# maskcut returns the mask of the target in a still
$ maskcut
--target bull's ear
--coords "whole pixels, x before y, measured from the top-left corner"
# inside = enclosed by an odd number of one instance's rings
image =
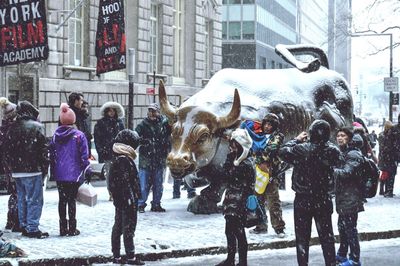
[[[161,110],[162,113],[165,114],[170,122],[175,122],[176,118],[176,112],[175,108],[171,106],[167,98],[167,97],[163,81],[162,82],[162,78],[159,83],[159,99]]]
[[[239,119],[241,111],[241,103],[239,94],[237,89],[235,89],[234,94],[234,98],[233,102],[232,107],[228,115],[224,117],[218,117],[217,120],[217,128],[225,128],[229,127],[235,123]]]

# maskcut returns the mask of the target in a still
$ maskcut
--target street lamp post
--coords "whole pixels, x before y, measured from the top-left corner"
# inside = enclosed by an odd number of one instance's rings
[[[133,107],[134,87],[135,66],[135,49],[133,48],[129,48],[128,51],[129,60],[128,63],[128,72],[129,84],[128,105],[128,129],[133,129]]]
[[[392,79],[393,75],[393,37],[392,33],[369,33],[363,34],[365,33],[362,33],[358,34],[351,34],[351,37],[355,37],[374,36],[389,36],[390,38],[390,51],[389,74]],[[392,121],[393,121],[393,111],[392,107],[393,103],[393,93],[394,92],[390,91],[389,96],[389,120]]]

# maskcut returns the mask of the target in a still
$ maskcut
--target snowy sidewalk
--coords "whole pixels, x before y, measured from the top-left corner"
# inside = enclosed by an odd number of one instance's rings
[[[95,207],[88,207],[78,203],[77,210],[78,229],[82,232],[79,236],[71,237],[60,237],[58,222],[58,193],[56,189],[46,190],[44,197],[45,201],[40,228],[50,233],[50,237],[46,239],[32,239],[20,236],[22,234],[5,231],[3,237],[11,241],[28,253],[28,257],[18,260],[22,263],[43,260],[51,260],[78,258],[98,258],[90,261],[101,262],[101,256],[105,257],[104,262],[112,256],[110,238],[114,215],[114,208],[112,202],[108,201],[108,194],[103,183],[97,183],[98,203]],[[173,256],[182,256],[182,250],[207,250],[212,253],[211,247],[217,248],[226,246],[226,240],[224,232],[225,221],[222,214],[204,215],[195,215],[185,210],[189,201],[186,197],[186,191],[182,191],[182,199],[172,199],[172,185],[166,183],[162,203],[166,209],[167,213],[158,213],[150,212],[148,206],[145,214],[139,214],[135,238],[136,250],[137,254],[161,253]],[[379,195],[365,203],[365,211],[359,214],[358,228],[360,233],[387,232],[381,235],[382,238],[397,237],[390,231],[400,232],[400,181],[397,179],[394,198],[385,198]],[[270,247],[274,242],[280,248],[289,243],[293,246],[294,235],[293,204],[294,193],[290,188],[290,174],[287,174],[287,189],[279,192],[284,205],[283,210],[283,218],[286,223],[286,237],[282,239],[278,238],[269,224],[269,234],[247,234],[248,242],[253,249]],[[0,226],[5,227],[8,196],[0,196],[0,205],[3,210],[0,215]],[[337,236],[337,214],[334,212],[333,219],[334,231]],[[0,264],[8,261],[17,265],[17,259],[0,259]],[[312,237],[317,237],[315,226],[313,225]],[[374,235],[375,238],[381,236],[372,234],[364,234],[365,236]],[[123,247],[120,252],[124,253]]]

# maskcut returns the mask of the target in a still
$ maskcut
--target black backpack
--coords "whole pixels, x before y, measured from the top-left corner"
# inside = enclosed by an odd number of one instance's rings
[[[365,198],[372,198],[376,195],[377,191],[378,184],[379,178],[379,170],[377,166],[373,160],[368,158],[364,156],[364,160],[362,169],[362,180],[363,184],[364,192],[363,194]]]

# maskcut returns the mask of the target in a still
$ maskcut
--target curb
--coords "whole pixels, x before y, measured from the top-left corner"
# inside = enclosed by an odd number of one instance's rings
[[[103,256],[97,255],[95,256],[91,256],[68,258],[41,259],[31,260],[22,258],[17,260],[18,265],[23,266],[27,265],[32,266],[51,266],[89,265],[95,263],[112,263],[112,256]],[[181,250],[175,250],[166,252],[150,253],[140,253],[136,256],[145,261],[153,261],[170,258],[177,258],[190,256],[213,255],[226,253],[227,251],[226,247],[206,247],[204,248]],[[286,248],[295,247],[295,239],[290,240],[285,240],[268,243],[250,243],[248,246],[248,250],[281,249]],[[359,233],[359,237],[360,241],[368,241],[381,239],[400,238],[400,230],[389,230],[391,231]],[[3,258],[0,262],[0,266],[16,265],[15,260],[11,261]],[[318,237],[312,237],[310,240],[310,245],[319,245],[319,241]],[[335,234],[335,240],[337,244],[339,241],[339,236]]]

